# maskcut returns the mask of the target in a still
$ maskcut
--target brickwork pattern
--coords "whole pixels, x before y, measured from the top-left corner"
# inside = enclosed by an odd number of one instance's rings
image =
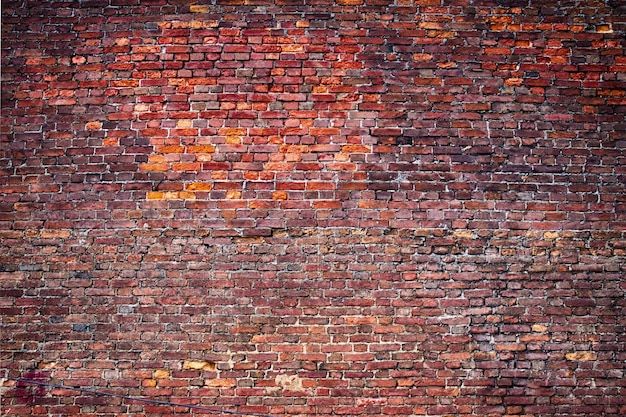
[[[0,371],[10,376],[251,413],[308,416],[620,416],[626,414],[626,4],[617,0],[232,0],[220,1],[146,0],[2,1],[2,101],[0,155]],[[136,403],[55,389],[31,388],[0,380],[0,410],[6,416],[189,416],[189,410],[163,405]]]

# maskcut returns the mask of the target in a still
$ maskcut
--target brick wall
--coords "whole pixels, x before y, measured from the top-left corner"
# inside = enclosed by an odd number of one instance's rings
[[[119,394],[271,415],[602,416],[626,415],[626,153],[626,5],[620,0],[317,0],[233,1],[136,0],[2,1],[2,100],[0,160],[0,377],[25,378]],[[191,415],[189,410],[3,381],[2,415],[158,416]]]

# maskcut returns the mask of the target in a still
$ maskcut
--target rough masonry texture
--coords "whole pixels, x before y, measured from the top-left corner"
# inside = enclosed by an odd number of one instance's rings
[[[2,1],[2,100],[0,162],[0,375],[124,395],[274,416],[626,416],[626,3],[619,0],[260,0],[232,1],[132,0]],[[181,407],[144,403],[1,379],[1,414],[9,416],[181,416],[207,414]]]

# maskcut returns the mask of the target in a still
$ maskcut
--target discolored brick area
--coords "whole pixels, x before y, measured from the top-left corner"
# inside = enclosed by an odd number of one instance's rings
[[[5,376],[242,412],[290,416],[621,416],[626,414],[626,4],[616,0],[285,0],[213,1],[153,0],[2,1],[2,102],[0,156],[0,379]],[[196,416],[202,412],[2,380],[0,414],[10,416]]]

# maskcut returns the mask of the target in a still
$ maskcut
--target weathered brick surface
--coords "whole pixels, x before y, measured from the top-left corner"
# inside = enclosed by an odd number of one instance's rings
[[[131,395],[272,415],[622,416],[626,414],[626,152],[626,4],[616,0],[393,0],[258,0],[206,1],[154,0],[2,1],[2,100],[0,162],[0,374]],[[2,415],[160,416],[189,414],[188,410],[3,382]]]

